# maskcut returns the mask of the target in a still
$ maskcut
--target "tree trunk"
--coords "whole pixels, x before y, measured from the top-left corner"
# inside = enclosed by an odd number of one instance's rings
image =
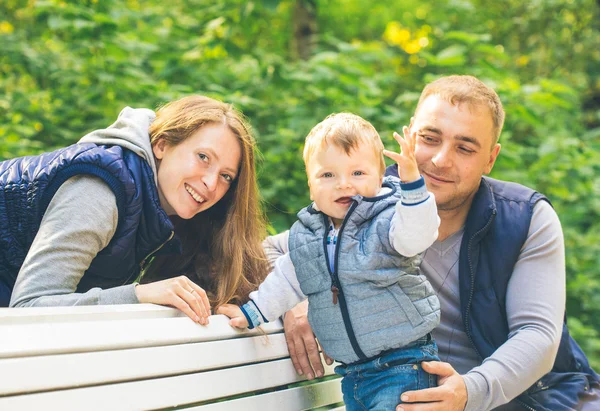
[[[297,0],[293,11],[293,26],[294,34],[292,38],[291,50],[293,57],[305,60],[309,59],[311,55],[316,42],[317,30],[317,9],[316,0]]]

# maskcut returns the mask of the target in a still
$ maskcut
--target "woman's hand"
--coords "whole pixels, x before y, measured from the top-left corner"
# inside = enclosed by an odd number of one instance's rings
[[[415,156],[416,137],[416,133],[410,131],[408,127],[404,126],[403,129],[404,138],[399,135],[398,133],[394,132],[393,135],[396,140],[400,145],[401,149],[401,154],[387,150],[385,150],[383,154],[397,162],[399,175],[402,182],[408,183],[418,180],[420,176]]]
[[[221,314],[225,315],[230,318],[229,324],[233,327],[243,329],[247,328],[249,325],[247,320],[239,306],[232,304],[225,304],[217,308],[217,314]]]
[[[205,291],[200,287],[185,276],[178,277],[146,284],[140,284],[135,287],[136,295],[140,303],[151,303],[172,306],[180,310],[197,323],[204,325],[208,325],[208,318],[211,314],[209,301]]]

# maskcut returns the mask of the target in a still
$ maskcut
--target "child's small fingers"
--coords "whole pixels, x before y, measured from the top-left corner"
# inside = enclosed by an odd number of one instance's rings
[[[248,326],[247,320],[245,318],[241,318],[237,317],[239,318],[234,318],[230,320],[230,325],[236,328],[247,328]]]
[[[232,312],[232,307],[229,306],[229,304],[225,304],[220,306],[219,306],[216,311],[217,314],[223,314],[221,315],[231,316]]]
[[[393,160],[396,162],[401,161],[401,155],[395,152],[393,152],[388,150],[384,150],[383,153],[384,155]]]

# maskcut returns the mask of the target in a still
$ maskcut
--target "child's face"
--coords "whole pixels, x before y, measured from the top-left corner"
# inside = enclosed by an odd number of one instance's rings
[[[310,190],[310,197],[321,211],[331,217],[336,227],[341,224],[352,202],[351,197],[357,194],[367,197],[375,197],[381,188],[382,176],[379,166],[380,160],[371,146],[361,142],[349,155],[341,148],[331,144],[315,152],[310,159],[308,165],[308,182]]]

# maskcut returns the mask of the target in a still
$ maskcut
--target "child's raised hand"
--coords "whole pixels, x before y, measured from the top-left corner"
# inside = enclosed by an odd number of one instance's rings
[[[404,137],[401,137],[398,133],[394,132],[393,135],[396,140],[400,144],[401,150],[400,154],[392,151],[384,150],[384,155],[394,160],[398,165],[398,170],[400,178],[403,182],[411,182],[419,179],[420,175],[415,156],[416,132],[410,132],[408,127],[404,125],[403,130]]]
[[[249,324],[247,320],[239,306],[232,304],[224,304],[217,309],[217,314],[221,314],[225,315],[230,318],[229,324],[233,327],[243,329],[247,328]]]

